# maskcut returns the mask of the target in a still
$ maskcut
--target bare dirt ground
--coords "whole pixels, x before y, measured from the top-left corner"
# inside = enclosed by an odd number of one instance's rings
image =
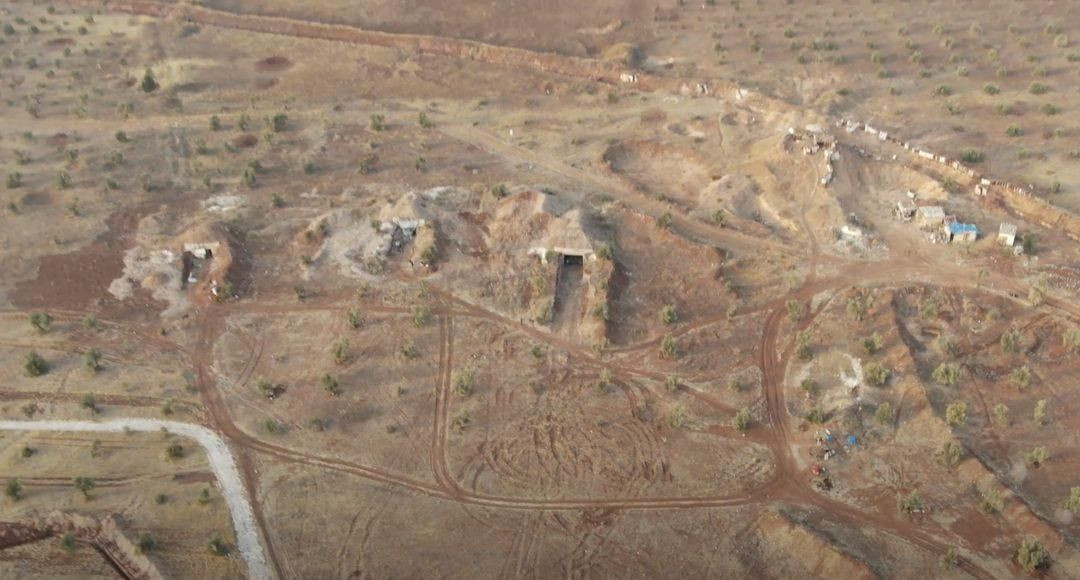
[[[274,577],[455,577],[1021,577],[1017,546],[1034,537],[1048,552],[1036,575],[1072,579],[1080,568],[1076,420],[1080,341],[1080,249],[1068,229],[1080,197],[1075,171],[1077,12],[1067,4],[930,4],[624,1],[590,3],[365,2],[77,2],[0,6],[0,158],[7,180],[0,202],[0,417],[51,420],[160,417],[206,426],[232,450]],[[147,555],[166,577],[240,577],[248,574],[239,558],[212,555],[210,539],[236,544],[221,497],[198,498],[214,481],[199,451],[171,461],[159,435],[39,432],[0,436],[4,483],[20,480],[0,505],[1,539],[54,509],[117,519],[124,534],[153,533],[161,545]],[[67,550],[56,537],[0,548],[0,575],[110,577],[118,572],[86,545]],[[1026,201],[972,194],[978,179],[919,159],[898,144],[836,126],[840,117],[856,118],[1035,193]],[[975,243],[931,243],[928,231],[894,216],[907,192],[980,229]],[[1018,225],[1020,255],[994,239],[1001,221]],[[71,485],[77,476],[94,477],[98,485],[86,502]]]

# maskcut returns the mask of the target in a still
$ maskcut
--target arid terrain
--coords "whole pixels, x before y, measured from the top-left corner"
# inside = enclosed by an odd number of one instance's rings
[[[0,3],[0,415],[0,577],[25,578],[668,578],[1080,578],[1080,6],[1070,2],[683,0],[515,1],[57,0]]]

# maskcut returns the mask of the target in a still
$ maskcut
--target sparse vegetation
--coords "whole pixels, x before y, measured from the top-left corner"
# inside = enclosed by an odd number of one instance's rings
[[[1010,410],[1008,406],[1004,404],[997,404],[993,409],[993,413],[995,422],[998,426],[1004,428],[1009,426],[1010,422],[1009,416],[1010,414]]]
[[[884,426],[891,425],[895,417],[895,414],[891,404],[887,401],[881,403],[877,408],[875,414],[875,418],[880,425]]]
[[[953,363],[943,363],[936,367],[932,374],[932,378],[938,383],[945,386],[954,386],[960,381],[960,367]]]
[[[660,312],[660,317],[662,322],[667,325],[672,325],[679,322],[679,317],[674,306],[669,304],[663,307]]]
[[[466,397],[473,393],[475,386],[475,371],[471,369],[465,369],[455,373],[452,382],[453,391],[458,395],[462,397]]]
[[[742,408],[733,416],[732,425],[738,432],[744,432],[748,430],[751,420],[751,416],[749,410],[746,408]]]
[[[340,394],[341,392],[338,380],[335,376],[327,373],[321,377],[320,381],[324,390],[331,395],[336,396]]]
[[[432,319],[432,314],[430,308],[424,305],[414,307],[412,314],[412,321],[415,326],[419,328],[429,325]]]
[[[883,339],[880,334],[875,332],[869,337],[863,339],[862,344],[864,352],[869,356],[874,354],[881,349],[884,343]]]
[[[212,555],[219,556],[225,556],[229,554],[230,550],[227,544],[220,538],[215,537],[209,541],[208,546],[209,551]]]
[[[660,353],[662,358],[676,358],[678,355],[678,344],[672,334],[668,333],[663,336],[660,347]]]
[[[48,363],[35,351],[32,351],[27,354],[24,364],[24,369],[27,375],[31,377],[38,377],[47,374],[50,368]]]
[[[939,564],[941,570],[947,572],[953,569],[958,565],[960,560],[958,551],[955,547],[951,547],[940,557]]]
[[[804,308],[801,302],[794,300],[787,300],[786,305],[789,319],[793,322],[799,322],[804,315]]]
[[[871,362],[864,367],[864,374],[865,380],[869,385],[879,387],[883,386],[887,383],[891,376],[891,370],[880,363],[876,362]]]
[[[965,455],[964,447],[958,442],[952,439],[948,439],[942,445],[941,449],[937,452],[936,457],[939,463],[947,468],[951,469],[957,467]]]
[[[21,500],[23,488],[18,478],[10,478],[5,485],[5,496],[14,501]]]
[[[1034,537],[1029,536],[1023,539],[1016,553],[1016,561],[1027,573],[1032,573],[1048,566],[1050,561],[1050,556],[1048,551],[1042,541]]]
[[[103,369],[101,362],[103,356],[100,350],[93,348],[84,353],[84,362],[87,369],[92,373],[97,373]]]
[[[950,427],[961,427],[967,422],[967,406],[965,402],[960,401],[958,402],[950,403],[946,409],[946,421]]]
[[[35,312],[30,315],[30,325],[42,334],[46,333],[50,330],[52,322],[52,318],[47,312]]]
[[[1044,426],[1050,423],[1050,417],[1048,409],[1048,401],[1045,399],[1040,399],[1036,404],[1033,413],[1033,419],[1036,424],[1040,426]]]
[[[149,553],[157,549],[158,545],[158,542],[155,536],[147,532],[139,534],[136,544],[139,552],[145,554]]]
[[[982,512],[989,514],[999,513],[1003,511],[1004,507],[1004,499],[1000,490],[996,487],[992,487],[983,492],[983,500],[981,506]]]
[[[1042,466],[1049,458],[1049,452],[1045,446],[1037,446],[1030,451],[1027,456],[1027,461],[1036,468]]]
[[[94,479],[82,476],[74,477],[73,485],[79,492],[83,494],[84,498],[88,500],[91,498],[90,494],[96,486],[96,483]]]
[[[899,512],[904,515],[911,515],[915,513],[921,513],[924,509],[924,505],[920,494],[918,490],[914,490],[906,495],[902,494],[897,496],[897,507]]]

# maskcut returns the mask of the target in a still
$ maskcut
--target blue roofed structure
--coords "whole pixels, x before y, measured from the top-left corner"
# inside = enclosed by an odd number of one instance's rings
[[[979,231],[975,224],[953,221],[947,223],[945,227],[947,239],[950,241],[973,242],[977,239]]]

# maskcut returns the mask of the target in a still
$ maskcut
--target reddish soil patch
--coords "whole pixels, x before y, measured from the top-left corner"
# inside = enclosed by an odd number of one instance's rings
[[[46,43],[46,47],[52,49],[60,49],[72,46],[75,44],[75,40],[71,38],[67,37],[62,37],[51,40]]]
[[[107,220],[108,230],[87,247],[71,253],[43,256],[39,262],[37,276],[32,280],[22,282],[17,285],[13,294],[13,302],[20,308],[52,307],[57,308],[83,309],[101,300],[109,299],[108,288],[111,282],[123,273],[123,254],[128,246],[128,236],[136,229],[138,221],[145,213],[141,210],[127,210],[112,214]]]
[[[255,81],[255,88],[258,90],[266,90],[273,87],[277,85],[279,81],[277,78],[263,78]]]
[[[274,55],[263,59],[254,64],[257,71],[278,71],[285,70],[291,67],[293,63],[286,57],[278,55]]]
[[[59,148],[63,148],[67,146],[69,139],[68,135],[64,133],[57,133],[47,139],[47,143],[51,146]]]
[[[253,134],[242,134],[232,139],[231,144],[237,148],[249,148],[258,144],[258,138]]]

